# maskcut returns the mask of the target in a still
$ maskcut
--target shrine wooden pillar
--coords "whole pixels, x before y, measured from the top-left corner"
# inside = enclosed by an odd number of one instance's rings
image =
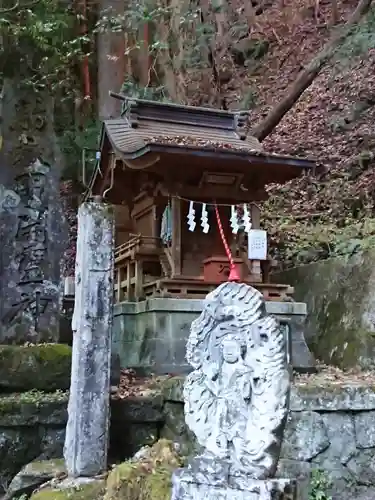
[[[182,266],[181,251],[181,202],[180,198],[173,197],[171,202],[172,220],[172,247],[171,249],[173,266],[172,267],[172,278],[181,275]]]

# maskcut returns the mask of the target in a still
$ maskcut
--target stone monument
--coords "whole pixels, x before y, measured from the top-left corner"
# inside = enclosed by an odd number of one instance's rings
[[[284,336],[276,320],[265,313],[265,304],[261,293],[248,285],[228,282],[223,284],[207,295],[201,315],[192,324],[187,346],[187,360],[194,370],[187,377],[184,388],[185,420],[203,450],[200,456],[196,457],[184,468],[174,472],[172,500],[293,500],[297,494],[294,480],[275,477],[289,405],[290,377],[287,362]]]
[[[107,470],[107,454],[109,434],[109,411],[111,341],[113,314],[114,233],[114,216],[112,207],[97,199],[80,205],[78,216],[78,231],[75,280],[75,303],[72,323],[73,335],[73,344],[71,382],[68,409],[68,419],[64,449],[64,457],[69,477],[93,477]]]
[[[28,341],[33,343],[54,342],[59,340],[60,295],[60,264],[64,242],[64,217],[59,202],[56,198],[55,173],[52,174],[50,165],[37,158],[15,178],[14,190],[0,186],[0,238],[4,244],[0,246],[0,339],[2,343],[15,343],[22,344]]]

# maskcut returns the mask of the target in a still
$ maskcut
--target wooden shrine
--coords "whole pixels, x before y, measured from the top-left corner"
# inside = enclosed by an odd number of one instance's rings
[[[299,175],[313,170],[316,164],[309,160],[266,153],[258,141],[246,134],[248,114],[131,99],[115,95],[124,100],[124,112],[120,118],[104,121],[102,129],[100,159],[91,180],[88,195],[102,197],[116,206],[115,292],[117,301],[139,301],[153,296],[168,297],[201,298],[220,283],[227,280],[230,270],[230,262],[224,247],[223,236],[228,245],[232,261],[241,280],[261,290],[267,300],[287,300],[293,291],[289,286],[268,283],[268,270],[271,264],[266,255],[260,259],[249,259],[247,244],[260,227],[260,215],[258,203],[267,198],[265,186],[270,183],[283,183]]]

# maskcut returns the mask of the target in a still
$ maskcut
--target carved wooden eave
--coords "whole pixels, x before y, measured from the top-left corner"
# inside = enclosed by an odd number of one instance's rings
[[[125,98],[125,110],[121,118],[108,120],[103,123],[101,137],[101,158],[93,175],[88,191],[93,194],[102,194],[109,183],[111,165],[116,165],[115,182],[121,183],[122,187],[125,182],[121,172],[135,173],[141,171],[153,172],[166,179],[171,184],[186,184],[186,170],[192,170],[220,175],[231,174],[237,177],[237,189],[240,177],[246,183],[251,185],[255,180],[263,185],[272,182],[284,182],[295,177],[306,171],[314,171],[316,165],[314,161],[288,156],[266,153],[257,139],[246,135],[249,114],[155,102]],[[108,155],[114,155],[116,162],[110,162]],[[225,191],[224,184],[217,192]]]

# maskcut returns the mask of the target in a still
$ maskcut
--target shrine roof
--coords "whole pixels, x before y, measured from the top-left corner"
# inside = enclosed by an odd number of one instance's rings
[[[148,101],[135,99],[126,101],[126,106],[122,117],[118,119],[106,120],[103,125],[103,134],[107,136],[114,150],[121,156],[132,159],[142,156],[148,152],[147,146],[160,144],[181,147],[191,146],[200,148],[231,149],[239,151],[261,151],[262,147],[257,139],[247,135],[245,129],[248,117],[247,113],[235,113],[226,111]]]
[[[283,155],[278,155],[264,151],[260,142],[254,137],[247,134],[249,112],[237,112],[157,102],[138,99],[127,99],[123,95],[111,94],[125,101],[125,106],[121,118],[105,120],[102,128],[101,145],[102,149],[106,137],[108,139],[115,153],[120,157],[131,160],[139,158],[150,152],[175,148],[185,150],[187,154],[191,149],[241,154],[241,156],[254,156],[284,160],[287,165],[299,166],[303,168],[314,168],[316,162],[302,158]]]
[[[316,162],[308,159],[270,153],[264,150],[260,142],[254,137],[248,135],[249,112],[235,112],[165,103],[129,98],[122,95],[111,94],[124,101],[124,110],[120,118],[105,120],[102,127],[100,148],[101,154],[88,187],[88,193],[100,193],[109,182],[110,171],[114,171],[118,160],[122,164],[120,169],[117,168],[111,182],[118,186],[119,196],[121,190],[120,185],[130,185],[130,177],[138,176],[139,170],[147,170],[148,174],[172,182],[191,187],[200,184],[198,180],[205,172],[228,173],[255,189],[262,189],[271,182],[283,183],[307,171],[315,171]],[[110,157],[115,161],[113,169]]]

